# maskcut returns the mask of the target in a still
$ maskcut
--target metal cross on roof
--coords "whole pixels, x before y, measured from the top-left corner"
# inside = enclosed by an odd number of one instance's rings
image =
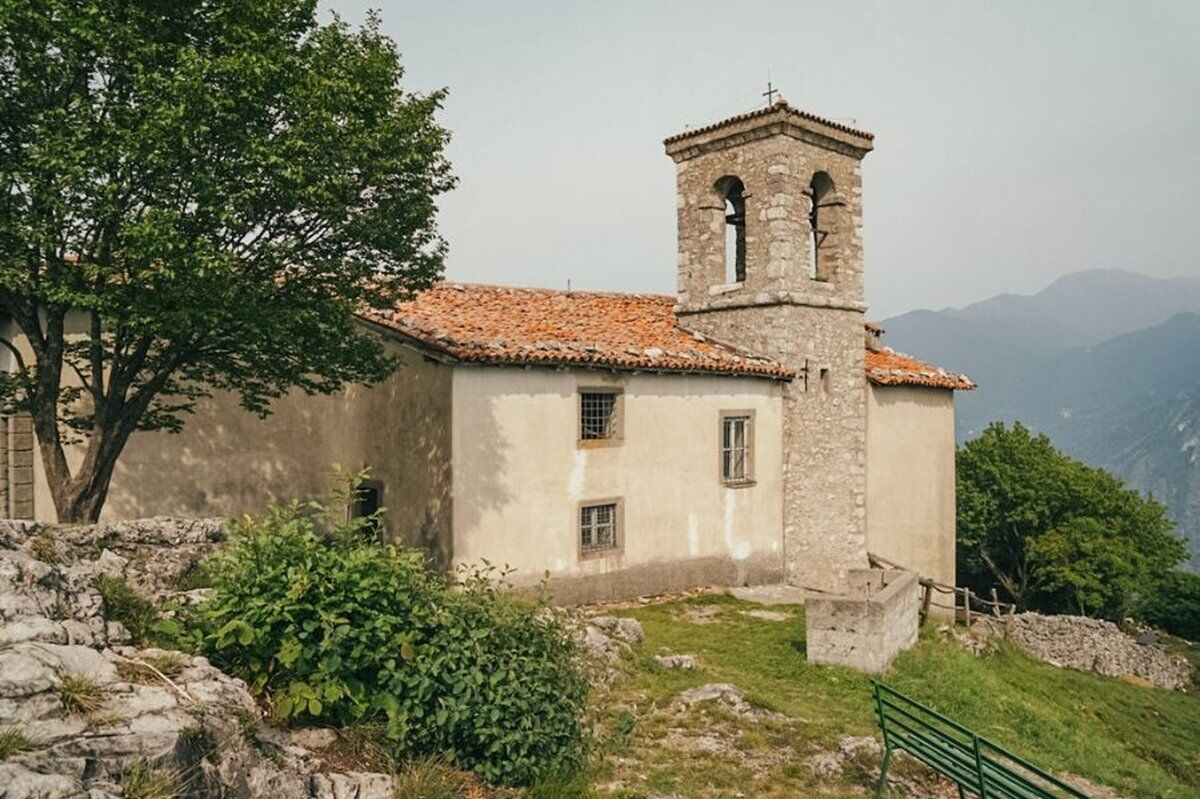
[[[767,91],[761,94],[766,97],[768,106],[772,105],[774,101],[774,95],[779,94],[779,90],[775,89],[770,79],[769,78],[767,85]]]

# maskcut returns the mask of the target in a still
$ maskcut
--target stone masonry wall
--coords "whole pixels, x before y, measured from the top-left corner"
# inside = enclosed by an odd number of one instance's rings
[[[841,134],[818,123],[801,123],[786,105],[767,114],[731,123],[666,146],[677,164],[679,249],[677,314],[683,326],[735,346],[774,358],[794,368],[799,375],[784,392],[784,559],[788,582],[825,590],[841,588],[850,569],[866,566],[866,387],[864,381],[861,158],[870,147],[869,140]],[[746,280],[740,283],[725,283],[725,210],[716,183],[728,175],[743,181],[746,199]],[[818,170],[827,173],[834,183],[833,206],[821,209],[820,227],[832,231],[821,246],[822,272],[828,272],[828,280],[810,278],[811,246],[809,185]]]
[[[870,673],[882,673],[899,653],[916,643],[919,630],[919,585],[917,573],[905,570],[855,569],[846,577],[849,589],[844,595],[810,594],[805,601],[807,659],[815,663],[846,666]]]

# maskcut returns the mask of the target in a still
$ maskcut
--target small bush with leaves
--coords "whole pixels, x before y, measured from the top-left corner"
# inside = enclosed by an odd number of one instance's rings
[[[200,646],[217,666],[245,679],[278,717],[325,724],[384,723],[387,739],[400,755],[437,755],[448,752],[492,782],[525,785],[580,761],[584,744],[580,720],[588,688],[570,635],[537,605],[499,591],[485,572],[456,581],[425,569],[420,551],[380,544],[372,534],[377,518],[345,520],[345,513],[315,502],[272,508],[262,520],[245,519],[232,525],[228,544],[207,566],[215,587],[213,598],[199,607]]]

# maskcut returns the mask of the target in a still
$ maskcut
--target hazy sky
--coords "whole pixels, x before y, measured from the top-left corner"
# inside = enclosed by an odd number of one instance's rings
[[[794,107],[854,122],[876,134],[876,149],[864,162],[867,295],[873,317],[881,318],[918,307],[956,306],[1001,292],[1035,292],[1060,274],[1087,268],[1126,268],[1157,275],[1200,275],[1200,2],[815,2],[622,2],[489,2],[325,0],[324,6],[357,23],[374,6],[405,56],[408,89],[450,88],[442,120],[455,136],[449,152],[461,185],[442,202],[441,227],[451,246],[447,274],[457,280],[615,290],[673,292],[675,269],[674,169],[660,142],[667,135],[759,106],[768,71]]]

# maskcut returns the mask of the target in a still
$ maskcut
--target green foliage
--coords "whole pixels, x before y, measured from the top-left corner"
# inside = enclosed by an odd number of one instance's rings
[[[160,620],[158,611],[151,602],[136,592],[123,580],[117,577],[102,574],[95,578],[94,585],[104,601],[104,610],[106,619],[119,622],[127,629],[136,643],[145,646],[153,640],[155,631]]]
[[[1042,535],[1028,541],[1029,556],[1041,595],[1062,597],[1066,602],[1057,602],[1051,607],[1066,608],[1083,615],[1098,613],[1120,619],[1138,588],[1140,559],[1130,539],[1112,535],[1106,525],[1093,517],[1072,518]]]
[[[5,729],[0,729],[0,762],[17,753],[28,749],[32,747],[32,743],[26,735],[17,729],[7,728]]]
[[[27,351],[4,341],[17,366],[0,377],[0,400],[6,408],[32,411],[60,521],[93,521],[101,508],[116,459],[135,430],[178,430],[197,400],[217,389],[235,392],[248,410],[261,414],[289,388],[328,394],[350,381],[378,381],[394,367],[378,340],[355,325],[354,314],[428,285],[440,274],[445,246],[435,227],[436,197],[454,185],[443,150],[449,134],[434,120],[445,93],[405,93],[399,54],[372,14],[360,30],[337,20],[319,26],[313,0],[179,0],[175,2],[46,0],[0,3],[0,200],[0,307],[30,343]],[[84,439],[88,454],[73,468],[62,451],[66,441]]]
[[[368,534],[372,519],[344,520],[344,515],[310,503],[271,508],[263,520],[245,519],[233,525],[228,545],[208,564],[216,594],[200,608],[201,646],[216,665],[245,679],[279,717],[322,724],[386,723],[386,736],[397,752],[428,756],[453,751],[458,761],[494,783],[525,784],[579,761],[583,749],[580,719],[587,689],[570,635],[543,609],[497,589],[487,572],[453,580],[428,571],[418,551],[381,545]]]
[[[984,594],[997,583],[1018,606],[1052,612],[1080,612],[1119,619],[1155,581],[1187,556],[1162,505],[1125,487],[1116,477],[1059,453],[1044,434],[1035,436],[1018,422],[1011,429],[997,422],[959,450],[957,461],[958,581]]]
[[[59,698],[69,713],[89,713],[99,708],[103,703],[103,697],[101,689],[95,680],[81,675],[66,675],[61,677],[58,689]]]
[[[1134,615],[1140,620],[1163,629],[1172,634],[1193,641],[1200,641],[1200,575],[1179,571],[1172,571],[1156,582],[1137,607]]]

